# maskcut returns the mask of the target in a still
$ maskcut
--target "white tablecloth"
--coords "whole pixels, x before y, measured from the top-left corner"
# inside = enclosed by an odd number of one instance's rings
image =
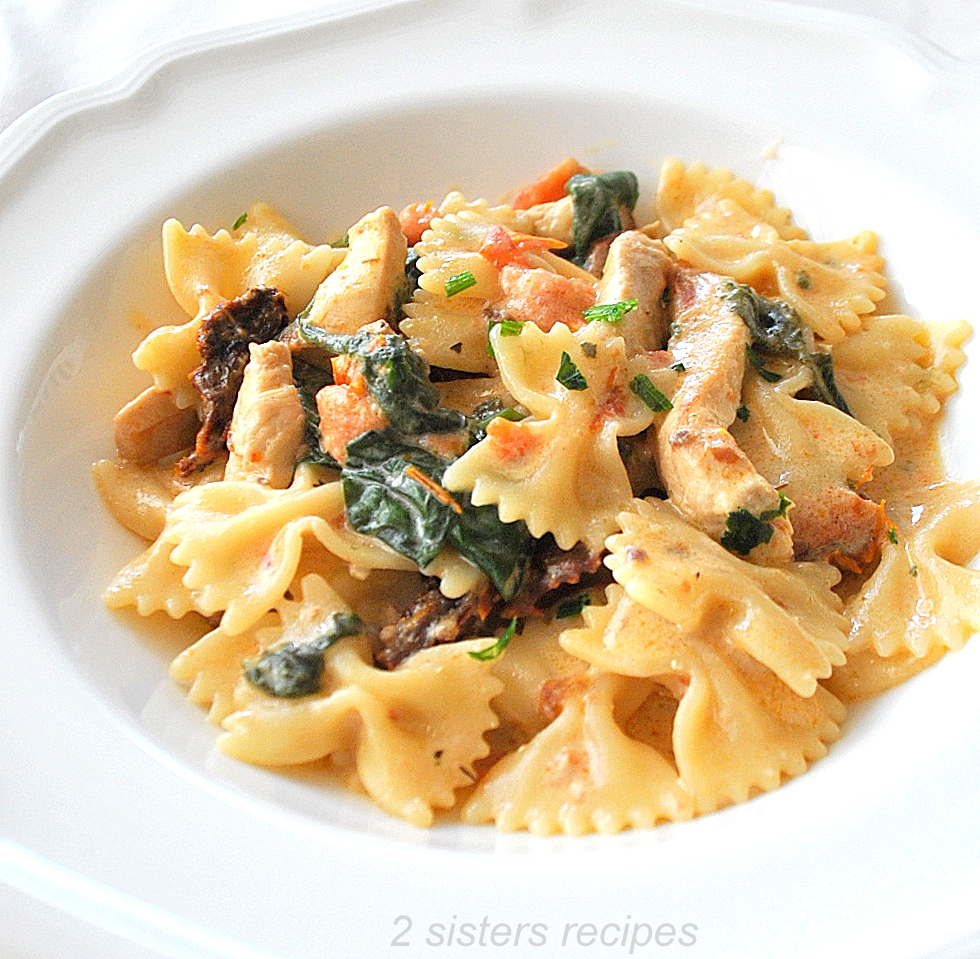
[[[7,127],[20,115],[55,93],[110,77],[134,57],[151,46],[185,35],[261,21],[330,6],[319,0],[178,0],[0,0],[0,131]],[[902,27],[958,58],[980,66],[980,0],[794,0],[802,5],[873,16]]]

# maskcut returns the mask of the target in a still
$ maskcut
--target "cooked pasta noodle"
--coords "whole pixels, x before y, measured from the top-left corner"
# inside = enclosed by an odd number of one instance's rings
[[[639,184],[629,171],[590,173],[570,159],[528,186],[510,206],[462,196],[366,213],[337,245],[310,245],[267,204],[254,204],[230,231],[164,224],[165,275],[188,322],[151,331],[133,357],[152,383],[115,417],[116,455],[95,465],[95,483],[113,517],[147,543],[105,590],[107,606],[201,620],[200,638],[176,657],[170,672],[221,731],[216,747],[239,760],[278,768],[330,761],[351,788],[418,827],[453,808],[464,822],[549,834],[608,833],[702,815],[775,788],[819,759],[842,733],[847,702],[882,692],[960,647],[980,625],[980,574],[968,565],[980,548],[980,483],[947,481],[935,445],[944,403],[955,392],[968,326],[956,318],[919,319],[878,311],[888,282],[873,234],[814,242],[772,195],[726,169],[666,160],[656,195],[657,224],[633,221]]]

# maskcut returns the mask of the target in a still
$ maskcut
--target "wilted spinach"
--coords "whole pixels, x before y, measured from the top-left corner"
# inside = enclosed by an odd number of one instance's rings
[[[271,695],[284,698],[295,698],[319,692],[324,663],[323,653],[339,639],[359,633],[364,625],[355,614],[334,612],[325,619],[322,630],[315,638],[302,642],[292,641],[265,651],[255,658],[244,661],[243,672],[248,680]]]
[[[639,189],[637,177],[630,171],[613,171],[600,174],[576,174],[567,181],[565,189],[573,198],[573,261],[580,265],[585,261],[593,245],[604,237],[622,230],[632,223],[632,212],[638,199]]]
[[[804,364],[813,374],[812,391],[817,399],[851,415],[846,402],[836,386],[831,355],[821,351],[811,351],[808,347],[806,332],[800,316],[792,306],[783,301],[762,296],[750,287],[733,281],[727,285],[726,294],[733,308],[746,324],[752,336],[752,349],[778,356],[792,356]]]
[[[457,411],[440,406],[439,392],[429,380],[424,361],[399,334],[362,330],[353,334],[339,334],[329,333],[300,319],[293,324],[288,334],[290,338],[321,350],[331,357],[346,354],[359,358],[368,391],[395,430],[406,435],[455,432],[466,428],[466,418]]]
[[[349,524],[360,533],[376,537],[425,568],[448,544],[488,575],[503,598],[510,598],[517,589],[530,552],[532,540],[524,522],[502,523],[495,505],[473,506],[467,493],[446,491],[440,486],[449,461],[435,455],[391,429],[365,433],[347,445],[348,458],[341,475]]]

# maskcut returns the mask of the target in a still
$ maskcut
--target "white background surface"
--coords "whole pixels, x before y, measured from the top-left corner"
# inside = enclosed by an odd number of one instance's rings
[[[71,88],[108,78],[146,48],[186,35],[261,21],[331,6],[315,0],[97,0],[0,0],[0,131],[22,114],[48,97]],[[980,66],[980,0],[799,0],[798,5],[875,17],[904,29],[959,59]]]

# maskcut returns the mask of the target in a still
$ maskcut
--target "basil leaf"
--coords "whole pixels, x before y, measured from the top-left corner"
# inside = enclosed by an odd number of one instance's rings
[[[583,317],[587,322],[600,321],[612,324],[620,322],[626,314],[637,308],[639,301],[635,298],[631,300],[600,304],[587,308],[583,312]]]
[[[588,388],[588,383],[568,352],[562,351],[559,369],[556,375],[556,380],[567,389],[573,391],[582,391]]]
[[[743,506],[729,514],[726,520],[726,531],[720,539],[720,545],[742,556],[748,555],[752,549],[761,544],[769,544],[775,529],[771,524],[755,516]]]
[[[573,261],[582,265],[596,241],[622,230],[632,221],[631,213],[637,202],[639,190],[637,177],[630,171],[613,171],[601,174],[576,174],[567,181],[565,189],[573,198]]]

